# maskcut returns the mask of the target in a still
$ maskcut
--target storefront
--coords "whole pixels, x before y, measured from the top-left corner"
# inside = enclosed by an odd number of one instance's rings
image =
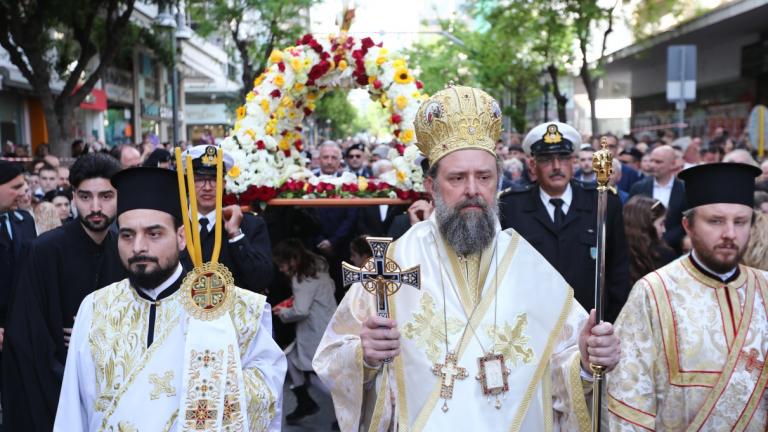
[[[185,112],[187,128],[187,134],[190,144],[196,145],[203,144],[214,144],[225,138],[231,131],[234,121],[227,108],[226,104],[220,103],[218,104],[187,104],[185,108]]]

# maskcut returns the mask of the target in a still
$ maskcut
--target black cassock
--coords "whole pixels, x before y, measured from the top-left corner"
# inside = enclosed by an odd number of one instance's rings
[[[117,235],[110,231],[100,246],[87,235],[79,221],[75,220],[41,236],[30,245],[29,252],[20,263],[22,267],[9,308],[3,354],[3,411],[5,431],[51,431],[56,412],[66,357],[62,328],[72,328],[79,305],[86,296],[97,289],[125,278],[126,274],[117,253]]]

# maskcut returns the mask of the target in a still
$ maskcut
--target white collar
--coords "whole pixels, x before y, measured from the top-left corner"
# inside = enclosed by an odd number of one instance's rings
[[[653,180],[653,184],[654,188],[669,189],[673,188],[674,182],[674,177],[671,178],[667,185],[662,185],[658,182],[656,178],[654,176]]]
[[[158,295],[173,284],[180,277],[182,273],[183,269],[179,262],[176,269],[172,275],[162,283],[153,289],[138,288],[152,299],[157,299]]]
[[[709,268],[699,259],[698,259],[694,250],[691,250],[691,255],[695,262],[705,270],[710,273],[719,277],[723,282],[727,280],[733,276],[736,272],[738,268],[738,265],[728,272],[724,273],[719,273],[714,271]]]
[[[202,215],[198,215],[198,221],[200,217],[205,217],[208,221],[208,226],[210,227],[216,224],[216,211],[215,209],[209,213]]]
[[[572,201],[573,193],[570,183],[568,183],[566,189],[560,198],[562,199],[566,207],[570,207]],[[541,200],[545,203],[549,203],[552,197],[544,191],[544,190],[540,185],[539,187]]]

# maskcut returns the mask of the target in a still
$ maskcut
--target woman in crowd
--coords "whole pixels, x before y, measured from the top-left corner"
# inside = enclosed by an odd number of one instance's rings
[[[293,297],[274,307],[273,313],[284,322],[296,322],[296,340],[285,349],[288,360],[288,374],[292,382],[292,390],[297,399],[297,408],[286,416],[286,422],[292,423],[317,412],[320,408],[308,393],[310,373],[312,369],[312,360],[318,345],[337,306],[334,296],[335,286],[328,272],[328,265],[324,258],[311,252],[297,239],[287,239],[277,244],[273,251],[273,258],[280,271],[291,278]]]
[[[743,264],[766,271],[768,271],[768,214],[764,213],[756,208],[755,211],[755,217],[750,232],[749,240],[746,251],[742,259]]]
[[[676,255],[672,248],[667,245],[663,239],[666,210],[660,201],[646,196],[636,195],[627,202],[623,209],[623,214],[630,259],[630,277],[632,284],[647,274],[667,264],[675,259]]]
[[[37,234],[40,235],[46,232],[54,229],[62,225],[58,210],[56,209],[55,205],[49,202],[44,201],[34,206],[34,217],[36,226]]]
[[[70,190],[65,188],[57,187],[57,188],[46,193],[44,197],[44,201],[51,202],[57,209],[61,222],[64,223],[70,220],[72,216],[71,211],[72,194]]]

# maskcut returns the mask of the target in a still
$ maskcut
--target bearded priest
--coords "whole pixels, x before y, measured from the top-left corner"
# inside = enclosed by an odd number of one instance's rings
[[[645,276],[635,284],[616,322],[616,331],[622,341],[621,359],[615,370],[607,376],[607,399],[609,430],[614,431],[766,431],[768,424],[768,399],[765,394],[768,368],[764,366],[768,344],[768,273],[739,264],[747,246],[754,217],[753,207],[755,179],[762,171],[756,167],[737,163],[721,163],[696,166],[682,171],[678,176],[685,181],[687,209],[683,214],[682,224],[692,243],[692,252]]]
[[[589,430],[590,362],[612,368],[619,359],[619,343],[610,323],[597,324],[573,298],[573,291],[551,265],[514,230],[500,231],[496,193],[501,165],[494,152],[501,128],[501,112],[498,103],[482,90],[453,85],[435,94],[419,108],[415,122],[419,148],[431,161],[425,185],[434,198],[435,210],[430,218],[415,225],[395,243],[389,245],[387,256],[402,268],[420,267],[420,290],[405,285],[389,298],[390,319],[377,317],[376,299],[358,283],[352,286],[332,318],[313,361],[314,369],[331,391],[341,431],[377,431],[520,430]]]
[[[285,356],[271,337],[271,313],[264,296],[229,285],[219,293],[211,292],[222,286],[210,278],[207,295],[197,279],[191,288],[187,278],[179,262],[179,254],[186,244],[178,179],[172,170],[157,168],[131,168],[114,175],[112,182],[117,191],[118,252],[130,277],[91,293],[85,298],[78,311],[69,348],[54,431],[142,431],[227,430],[280,431],[282,389],[286,368]],[[220,294],[218,305],[228,305],[216,319],[205,319],[188,306],[200,298],[213,298]]]

